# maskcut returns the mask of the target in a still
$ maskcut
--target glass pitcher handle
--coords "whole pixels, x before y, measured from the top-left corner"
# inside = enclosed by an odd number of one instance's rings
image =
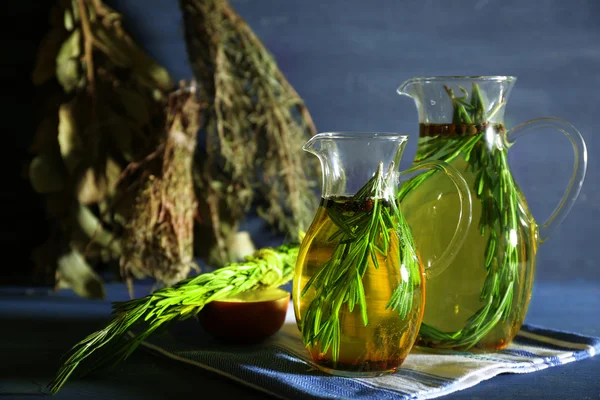
[[[400,175],[406,175],[421,170],[435,170],[444,172],[450,179],[457,189],[459,197],[460,207],[458,222],[453,236],[444,252],[430,265],[423,265],[427,272],[427,277],[430,278],[438,275],[446,269],[454,259],[464,243],[472,220],[472,199],[469,187],[465,179],[456,168],[443,161],[434,160],[415,163],[409,168],[401,172]]]
[[[566,217],[570,211],[579,194],[584,181],[587,167],[587,150],[585,142],[582,136],[577,129],[567,122],[559,118],[547,117],[530,120],[513,128],[506,133],[505,138],[505,144],[509,149],[517,139],[530,133],[535,130],[548,127],[553,128],[565,134],[570,140],[573,147],[574,155],[574,166],[571,178],[565,193],[558,205],[546,222],[539,227],[539,238],[540,242],[546,241],[550,235]]]

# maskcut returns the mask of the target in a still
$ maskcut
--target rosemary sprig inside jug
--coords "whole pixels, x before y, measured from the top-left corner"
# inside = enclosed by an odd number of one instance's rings
[[[365,292],[364,279],[369,269],[387,268],[383,263],[393,265],[401,276],[384,309],[396,311],[404,320],[412,308],[414,288],[420,284],[420,271],[411,232],[397,207],[393,196],[386,197],[386,191],[395,176],[392,163],[387,173],[383,173],[383,163],[380,163],[376,173],[353,197],[332,198],[324,200],[327,217],[335,226],[327,240],[333,247],[332,255],[317,270],[303,287],[300,295],[304,298],[310,291],[312,299],[302,320],[301,331],[304,344],[308,347],[317,346],[320,354],[326,354],[331,348],[331,360],[335,364],[339,359],[342,330],[341,317],[346,307],[349,314],[359,309],[362,324],[366,327],[369,323],[369,293]]]
[[[518,257],[516,235],[520,213],[518,189],[510,174],[507,159],[507,148],[501,143],[489,143],[486,134],[491,128],[495,140],[500,138],[505,129],[503,125],[490,123],[495,113],[504,105],[501,101],[488,114],[479,86],[473,82],[470,102],[466,90],[460,86],[463,97],[456,97],[452,90],[446,86],[447,92],[452,101],[453,108],[452,129],[459,129],[458,135],[436,138],[421,144],[417,157],[419,161],[430,159],[440,160],[450,163],[461,154],[470,169],[476,172],[473,190],[482,206],[479,224],[481,234],[489,233],[485,254],[484,267],[487,273],[480,296],[481,306],[466,322],[462,329],[454,332],[444,332],[426,323],[421,324],[420,335],[422,339],[435,341],[437,348],[458,347],[471,348],[492,330],[498,322],[506,320],[510,314],[515,287],[518,283]],[[421,174],[401,187],[398,199],[402,200],[408,193],[422,183],[435,172]]]

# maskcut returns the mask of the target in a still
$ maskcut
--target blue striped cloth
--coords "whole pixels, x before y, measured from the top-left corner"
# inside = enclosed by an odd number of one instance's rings
[[[582,336],[574,333],[562,332],[529,325],[524,325],[512,344],[506,349],[495,353],[481,354],[448,351],[441,353],[426,349],[414,348],[399,370],[394,374],[376,378],[345,378],[326,375],[314,367],[303,346],[295,323],[293,309],[290,307],[284,327],[274,336],[260,345],[238,347],[219,343],[206,334],[194,319],[176,324],[163,333],[154,335],[141,345],[152,352],[223,375],[236,381],[282,399],[330,398],[375,399],[430,399],[468,388],[502,373],[529,373],[591,357],[600,352],[600,338]]]

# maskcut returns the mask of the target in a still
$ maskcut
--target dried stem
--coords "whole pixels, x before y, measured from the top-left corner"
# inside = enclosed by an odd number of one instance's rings
[[[87,88],[92,95],[95,93],[95,80],[94,73],[93,50],[93,36],[91,31],[87,8],[84,0],[78,0],[78,8],[83,32],[84,48],[84,56],[86,64],[86,69],[88,84]],[[94,101],[94,97],[92,97],[92,101]]]

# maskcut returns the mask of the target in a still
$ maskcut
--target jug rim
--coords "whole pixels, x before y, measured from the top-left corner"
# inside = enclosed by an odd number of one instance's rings
[[[517,76],[503,75],[490,75],[488,76],[484,75],[480,76],[472,75],[467,75],[463,76],[457,75],[450,75],[446,76],[419,76],[410,78],[406,82],[436,81],[466,80],[486,81],[505,82],[513,82],[517,80]]]
[[[321,138],[348,139],[367,139],[398,140],[407,141],[410,135],[396,132],[372,131],[326,131],[324,132],[319,132],[310,139]]]

